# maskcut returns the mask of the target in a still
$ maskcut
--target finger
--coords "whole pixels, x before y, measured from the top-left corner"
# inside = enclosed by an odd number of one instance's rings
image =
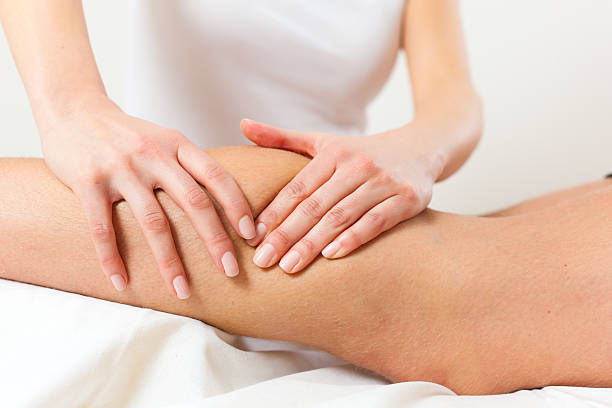
[[[248,203],[243,193],[231,175],[211,157],[192,143],[187,143],[180,146],[178,152],[178,160],[181,166],[211,193],[223,209],[230,223],[236,232],[245,239],[251,239],[255,237],[255,228],[252,214]]]
[[[363,184],[351,194],[344,198],[325,214],[319,222],[307,232],[307,234],[296,243],[279,262],[279,266],[287,273],[293,273],[298,272],[306,267],[316,258],[326,245],[354,223],[365,213],[378,204],[390,197],[393,193],[389,185],[368,182]]]
[[[124,291],[128,281],[128,277],[124,263],[121,257],[117,246],[116,237],[112,222],[112,204],[109,198],[100,187],[94,186],[87,189],[84,193],[79,195],[85,210],[94,245],[102,269],[117,291]]]
[[[269,234],[256,251],[253,260],[255,264],[261,267],[267,267],[277,262],[280,257],[299,240],[339,201],[354,191],[363,182],[358,178],[345,177],[343,173],[336,171],[332,177],[311,195],[298,204],[292,213],[275,229]],[[280,266],[286,270],[288,259]],[[288,258],[294,260],[296,254],[291,254]]]
[[[184,211],[188,216],[197,232],[203,240],[211,256],[219,269],[229,277],[238,276],[239,270],[232,242],[222,224],[212,201],[204,189],[194,181],[192,177],[177,164],[175,168],[168,168],[158,176],[159,184]]]
[[[254,239],[247,241],[248,244],[254,246],[259,244],[263,239],[267,233],[277,227],[296,207],[313,193],[317,189],[333,176],[335,169],[335,163],[332,156],[323,153],[315,158],[309,163],[277,194],[273,200],[260,214],[257,219],[256,236]]]
[[[284,129],[247,119],[243,119],[240,124],[241,129],[243,133],[248,139],[257,144],[264,147],[280,148],[308,155],[314,157],[318,151],[318,147],[325,134]]]
[[[402,221],[410,218],[418,214],[422,209],[409,200],[399,195],[394,195],[374,207],[367,212],[357,221],[337,238],[324,248],[322,252],[323,256],[330,259],[335,259],[345,256],[356,249]]]
[[[167,219],[153,192],[140,184],[133,181],[128,181],[120,190],[140,225],[147,241],[152,250],[155,259],[159,267],[161,275],[171,292],[181,299],[187,299],[190,295],[190,290],[183,265],[178,255]]]

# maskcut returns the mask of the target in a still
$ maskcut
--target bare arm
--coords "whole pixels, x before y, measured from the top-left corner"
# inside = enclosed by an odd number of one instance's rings
[[[91,48],[82,7],[81,0],[50,0],[42,1],[22,0],[18,1],[0,0],[0,18],[15,60],[29,97],[33,112],[39,126],[51,122],[57,111],[64,112],[74,109],[76,103],[81,103],[83,98],[90,95],[106,96],[106,93]]]
[[[267,338],[295,341],[321,348],[350,362],[377,372],[394,381],[425,380],[443,384],[460,393],[495,393],[554,384],[569,385],[608,386],[612,385],[612,298],[610,227],[612,220],[606,211],[612,198],[611,183],[568,203],[516,217],[483,218],[459,216],[428,211],[398,226],[346,258],[331,261],[318,257],[304,274],[286,275],[278,268],[262,271],[249,263],[254,250],[233,236],[243,275],[228,281],[216,268],[184,213],[162,192],[157,193],[170,222],[193,289],[192,298],[182,302],[168,295],[159,284],[152,255],[132,214],[123,202],[116,205],[119,244],[132,278],[132,285],[121,293],[112,290],[101,277],[77,198],[56,180],[40,160],[7,159],[0,162],[0,277],[198,318],[229,332]],[[220,149],[208,152],[234,174],[256,213],[308,162],[303,157],[287,152],[245,147]]]
[[[169,292],[182,299],[189,297],[190,293],[183,266],[162,210],[153,193],[154,187],[162,188],[187,213],[214,260],[217,268],[232,277],[239,273],[233,245],[208,197],[197,184],[205,185],[226,212],[231,225],[244,238],[252,238],[255,234],[251,212],[244,196],[227,172],[179,132],[127,115],[107,97],[90,45],[81,0],[0,0],[0,18],[15,60],[28,94],[41,139],[45,161],[54,174],[75,193],[84,209],[90,232],[102,270],[118,291],[124,290],[129,281],[124,262],[118,251],[112,215],[112,204],[124,198],[133,210],[151,249]]]
[[[482,131],[482,108],[480,100],[472,84],[461,23],[458,0],[411,0],[406,2],[404,25],[402,40],[409,66],[415,107],[415,123],[408,126],[415,126],[417,130],[416,135],[421,134],[420,142],[434,145],[442,157],[443,168],[438,177],[438,181],[448,177],[461,167],[476,146]]]
[[[427,207],[431,199],[434,183],[451,175],[467,160],[480,138],[482,123],[481,102],[472,85],[462,33],[457,0],[410,0],[405,3],[401,36],[411,74],[415,112],[414,120],[401,127],[361,138],[300,130],[284,129],[252,121],[242,121],[242,131],[251,140],[261,146],[286,149],[309,155],[314,160],[292,180],[257,218],[257,237],[249,242],[259,247],[253,262],[264,268],[277,263],[288,273],[300,272],[320,253],[331,259],[343,257],[399,223],[417,215]]]

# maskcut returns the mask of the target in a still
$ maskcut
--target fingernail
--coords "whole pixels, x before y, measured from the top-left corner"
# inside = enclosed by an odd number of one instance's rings
[[[177,276],[173,279],[173,285],[176,292],[178,298],[182,300],[186,299],[190,297],[190,290],[187,281],[185,277],[181,275]]]
[[[256,265],[262,268],[268,267],[272,262],[274,257],[276,256],[274,247],[271,244],[267,243],[262,246],[263,247],[258,248],[254,256],[253,261]]]
[[[279,265],[284,271],[288,273],[292,272],[300,260],[300,255],[296,250],[291,250],[283,257],[279,263]]]
[[[255,227],[253,222],[249,216],[245,215],[240,219],[239,224],[239,230],[244,239],[251,239],[255,237],[256,235]]]
[[[254,246],[258,244],[265,235],[267,231],[267,227],[262,223],[261,222],[256,224],[256,232],[255,237],[247,241],[248,245]]]
[[[221,259],[225,274],[229,277],[236,277],[239,273],[239,269],[237,261],[234,255],[230,252],[226,252]]]
[[[110,277],[111,281],[116,290],[121,292],[121,291],[125,290],[126,286],[126,282],[124,278],[119,274],[115,274]]]
[[[322,255],[327,258],[333,258],[337,253],[340,248],[340,246],[338,242],[334,241],[333,242],[327,245],[322,251]]]

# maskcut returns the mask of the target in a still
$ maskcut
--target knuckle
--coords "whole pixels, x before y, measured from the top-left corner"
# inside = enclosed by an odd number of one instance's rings
[[[385,217],[381,214],[375,211],[374,211],[367,213],[365,216],[365,220],[364,220],[373,230],[377,232],[381,232],[383,230],[385,223]]]
[[[304,183],[298,180],[293,180],[285,186],[285,194],[289,200],[294,200],[299,201],[303,200],[307,197],[306,192],[306,187]]]
[[[242,213],[242,212],[246,211],[250,211],[250,209],[248,205],[242,197],[238,196],[233,196],[229,198],[226,208],[224,205],[224,209],[228,212],[228,210],[236,210]]]
[[[161,210],[155,209],[146,211],[143,217],[143,222],[144,226],[148,231],[153,232],[164,232],[168,229],[168,225],[164,216],[161,211]]]
[[[327,213],[325,221],[332,226],[336,228],[339,228],[347,226],[349,222],[349,216],[347,212],[344,208],[340,207],[335,207]]]
[[[83,177],[84,181],[89,185],[94,184],[101,184],[105,178],[105,172],[94,164],[94,165],[91,166],[87,172]]]
[[[101,257],[100,260],[100,264],[103,269],[109,269],[113,268],[117,266],[119,261],[118,257],[114,255],[110,255],[110,256]]]
[[[369,174],[373,172],[377,167],[375,163],[373,158],[364,155],[360,155],[354,159],[354,172]]]
[[[401,187],[401,195],[410,202],[413,203],[417,201],[418,201],[419,197],[418,193],[415,188],[411,185],[405,185]]]
[[[329,151],[334,157],[337,161],[343,161],[348,158],[351,154],[351,153],[347,147],[343,144],[339,142],[331,142],[328,148]]]
[[[310,197],[300,203],[298,207],[300,211],[304,216],[308,217],[317,218],[321,218],[323,209],[319,199],[312,197]]]
[[[354,229],[348,229],[343,233],[342,238],[343,246],[350,248],[355,248],[361,245],[361,239],[360,237]]]
[[[156,144],[149,138],[142,135],[137,135],[134,140],[133,152],[137,154],[147,154],[156,149]]]
[[[168,270],[173,270],[177,269],[180,265],[181,261],[178,255],[173,255],[163,259],[160,261],[160,265],[163,269]]]
[[[387,173],[382,173],[376,177],[374,181],[376,185],[383,187],[388,186],[394,183],[394,181],[392,177]]]
[[[105,243],[110,241],[112,237],[112,231],[111,227],[107,224],[103,223],[94,223],[91,228],[92,234],[95,242]]]
[[[213,180],[217,181],[222,180],[227,176],[227,174],[223,168],[219,165],[215,163],[206,166],[204,170],[204,174],[206,179],[209,180]]]
[[[283,247],[286,247],[292,244],[292,241],[287,231],[286,231],[281,227],[279,227],[272,233],[270,239],[279,244]]]
[[[229,241],[229,237],[225,231],[221,229],[221,230],[211,232],[206,238],[207,243],[213,247],[226,245]]]
[[[314,241],[313,241],[309,238],[304,237],[300,242],[300,245],[304,250],[305,253],[309,253],[318,252],[317,250],[317,246]]]
[[[269,207],[263,211],[258,217],[257,219],[258,221],[263,223],[269,227],[277,224],[277,220],[279,219],[279,214],[276,209],[272,207]]]
[[[119,151],[114,151],[108,156],[110,156],[107,160],[107,168],[111,170],[116,169],[129,170],[133,169],[133,160],[131,156],[127,153]]]
[[[195,186],[186,192],[186,199],[188,204],[193,208],[201,210],[210,208],[212,205],[212,203],[206,192],[199,186]]]

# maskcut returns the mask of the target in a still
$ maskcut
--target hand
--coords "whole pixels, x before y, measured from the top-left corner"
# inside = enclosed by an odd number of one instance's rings
[[[161,188],[183,209],[204,241],[218,268],[229,276],[236,276],[239,272],[232,243],[221,222],[207,193],[197,182],[206,187],[220,204],[234,229],[244,238],[254,238],[255,230],[249,205],[232,177],[217,163],[180,133],[125,114],[107,98],[96,98],[87,102],[83,109],[75,109],[43,127],[42,144],[45,161],[49,167],[62,182],[72,189],[82,202],[102,269],[118,291],[124,290],[128,281],[126,269],[117,247],[112,220],[112,203],[125,199],[141,226],[165,281],[171,292],[181,299],[189,297],[190,291],[182,262],[177,252],[167,219],[154,194],[154,189]]]
[[[284,187],[257,219],[257,236],[247,243],[259,246],[253,260],[259,267],[269,267],[277,262],[285,272],[294,273],[304,269],[320,252],[327,258],[343,257],[395,225],[420,213],[430,202],[433,184],[442,171],[443,158],[424,143],[418,144],[407,128],[362,138],[347,137],[282,129],[244,119],[240,125],[246,137],[261,146],[286,149],[311,156],[313,160],[289,183]]]

